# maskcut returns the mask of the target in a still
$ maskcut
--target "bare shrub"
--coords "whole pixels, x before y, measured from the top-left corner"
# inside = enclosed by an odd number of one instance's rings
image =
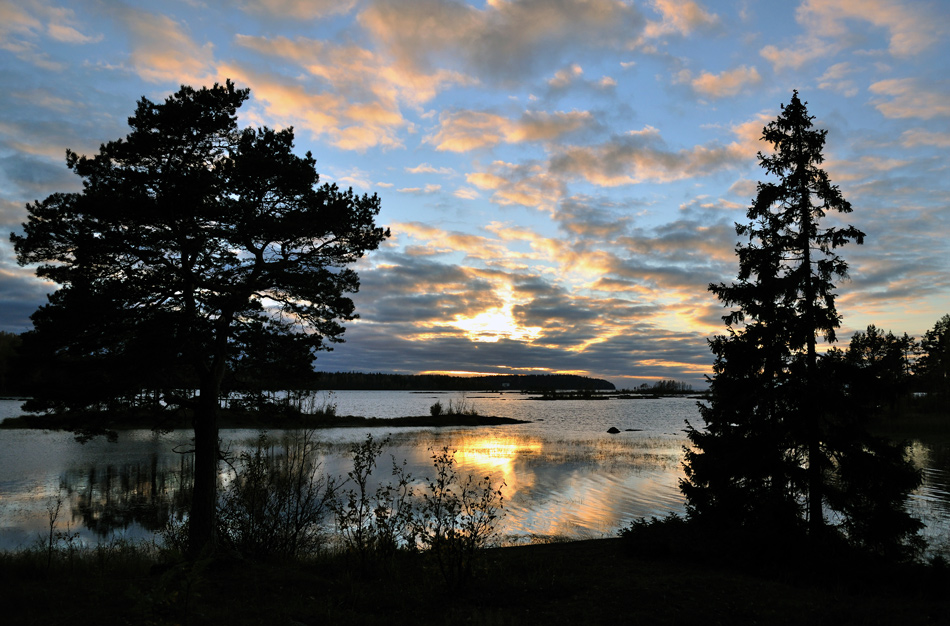
[[[374,491],[370,490],[369,481],[383,448],[389,443],[389,438],[377,443],[370,434],[365,440],[352,446],[353,469],[347,474],[347,481],[341,485],[352,484],[351,488],[341,491],[341,497],[333,504],[342,543],[349,552],[357,554],[364,569],[373,561],[381,561],[393,557],[399,548],[414,546],[411,476],[405,473],[405,461],[401,466],[392,458],[392,475],[396,482],[380,483]]]
[[[504,504],[502,490],[505,486],[504,481],[496,489],[489,476],[478,479],[471,475],[461,478],[455,468],[455,452],[445,447],[431,456],[436,475],[434,479],[429,479],[422,497],[421,509],[416,519],[416,533],[421,544],[435,560],[446,583],[451,586],[458,586],[470,577],[479,551],[488,546],[497,538],[497,523],[504,514]]]
[[[223,492],[218,517],[220,541],[225,545],[247,555],[296,558],[311,555],[319,551],[325,543],[324,525],[335,491],[335,480],[321,472],[314,431],[308,430],[291,432],[277,444],[262,432],[254,450],[241,454],[234,478]]]

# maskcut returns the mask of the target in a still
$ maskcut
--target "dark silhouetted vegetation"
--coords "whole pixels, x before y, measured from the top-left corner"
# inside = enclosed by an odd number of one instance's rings
[[[354,464],[347,477],[329,479],[319,466],[320,450],[305,431],[278,438],[264,436],[234,464],[235,473],[222,493],[221,533],[230,548],[185,559],[176,547],[188,538],[180,525],[169,528],[164,545],[111,539],[89,546],[74,540],[72,533],[52,530],[58,510],[51,501],[51,530],[28,549],[0,554],[0,584],[4,590],[4,619],[9,623],[279,624],[283,623],[438,624],[455,621],[476,624],[521,623],[630,623],[905,624],[941,623],[950,608],[950,571],[943,563],[898,565],[839,542],[819,553],[791,537],[759,542],[737,529],[729,535],[715,534],[673,515],[661,520],[637,520],[619,538],[494,548],[503,487],[477,477],[459,475],[450,450],[432,450],[434,476],[417,481],[404,473],[394,461],[389,480],[371,481],[387,444],[368,438],[351,446]],[[338,524],[336,535],[325,520],[329,501]]]
[[[318,372],[317,377],[319,388],[335,390],[407,390],[430,391],[538,391],[560,389],[564,390],[577,389],[612,390],[616,387],[610,381],[569,374],[521,375],[491,375],[470,377],[426,374],[422,375],[412,375],[377,373],[341,372]]]
[[[738,246],[739,271],[735,283],[710,285],[710,290],[731,310],[724,318],[728,332],[709,341],[715,357],[709,403],[699,404],[705,429],[687,427],[691,446],[685,453],[686,479],[681,482],[691,522],[750,535],[765,533],[791,541],[806,534],[816,544],[823,544],[838,531],[855,545],[896,558],[915,553],[920,522],[909,515],[903,505],[909,492],[920,483],[920,476],[898,446],[869,434],[862,413],[849,394],[841,357],[819,358],[816,345],[820,335],[831,344],[841,321],[835,307],[835,279],[847,276],[847,263],[834,250],[850,242],[863,243],[864,233],[853,227],[825,227],[821,223],[828,213],[850,214],[852,208],[821,168],[826,131],[812,129],[812,119],[796,91],[779,116],[762,130],[773,151],[758,154],[761,166],[776,182],[759,182],[757,196],[748,212],[749,224],[736,224],[736,232],[745,239]],[[855,340],[853,361],[857,369],[871,367],[868,335]],[[833,512],[842,522],[829,527],[825,511]]]
[[[939,397],[944,401],[944,407],[950,407],[950,313],[940,318],[931,329],[926,332],[919,345],[919,356],[914,367],[916,387],[918,391],[929,393]]]
[[[24,339],[24,349],[36,363],[46,384],[34,388],[30,408],[74,414],[74,428],[94,435],[102,422],[82,419],[90,413],[126,406],[130,400],[189,411],[194,431],[195,476],[190,531],[195,552],[214,541],[218,464],[218,411],[227,380],[254,379],[260,388],[288,373],[307,377],[316,351],[342,339],[342,322],[355,318],[353,301],[345,295],[358,290],[358,275],[349,267],[366,252],[376,249],[389,232],[375,225],[380,199],[320,184],[313,156],[293,154],[293,129],[237,128],[236,113],[250,93],[228,83],[198,90],[185,86],[160,104],[142,98],[129,122],[132,131],[126,138],[104,144],[93,158],[67,152],[67,166],[84,181],[81,193],[57,193],[27,206],[29,216],[22,235],[11,235],[20,264],[38,264],[37,275],[62,285],[32,317],[34,328]]]
[[[23,368],[22,347],[22,337],[18,334],[0,331],[0,396],[26,395],[28,387],[28,381],[25,376],[26,373]]]

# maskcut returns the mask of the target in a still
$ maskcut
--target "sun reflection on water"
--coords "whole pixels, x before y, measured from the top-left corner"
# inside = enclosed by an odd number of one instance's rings
[[[529,488],[534,481],[530,473],[516,470],[517,462],[524,457],[541,455],[543,448],[543,444],[540,439],[526,437],[486,435],[474,435],[464,437],[455,442],[456,450],[455,458],[459,469],[476,475],[491,476],[494,482],[505,482],[505,487],[503,491],[505,498],[510,499],[521,489]]]

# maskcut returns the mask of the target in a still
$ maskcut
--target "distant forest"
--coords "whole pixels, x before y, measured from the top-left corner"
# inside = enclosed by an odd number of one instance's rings
[[[230,391],[248,391],[294,389],[351,390],[483,391],[531,391],[572,390],[615,391],[615,386],[607,380],[567,374],[491,375],[469,377],[442,375],[415,375],[350,372],[309,372],[303,376],[294,365],[289,369],[276,364],[238,371],[224,386]],[[68,365],[63,372],[64,380],[50,379],[50,364],[36,362],[20,354],[23,340],[21,335],[0,331],[0,395],[33,395],[38,388],[48,389],[52,385],[69,388],[70,370]],[[181,372],[177,387],[189,388],[197,384],[186,372]],[[149,383],[145,383],[142,389],[150,389]]]
[[[608,381],[576,375],[560,374],[532,375],[493,375],[466,377],[443,375],[409,375],[378,373],[340,372],[330,373],[317,372],[317,384],[319,388],[333,390],[409,390],[432,391],[498,391],[509,390],[532,391],[557,390],[615,390],[615,386]]]

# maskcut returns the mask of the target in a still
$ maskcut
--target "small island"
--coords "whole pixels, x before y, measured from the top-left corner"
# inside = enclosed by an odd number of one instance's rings
[[[387,418],[336,415],[323,413],[313,414],[237,411],[223,411],[219,418],[219,427],[223,429],[308,429],[392,427],[424,427],[429,428],[490,426],[531,423],[528,421],[505,417],[480,415],[476,413],[455,413]],[[84,427],[104,430],[128,430],[153,428],[166,431],[191,428],[191,417],[185,412],[146,415],[131,412],[126,414],[86,416],[77,421],[78,416],[43,414],[24,415],[3,420],[0,424],[2,429],[70,430],[78,423],[83,423]]]

